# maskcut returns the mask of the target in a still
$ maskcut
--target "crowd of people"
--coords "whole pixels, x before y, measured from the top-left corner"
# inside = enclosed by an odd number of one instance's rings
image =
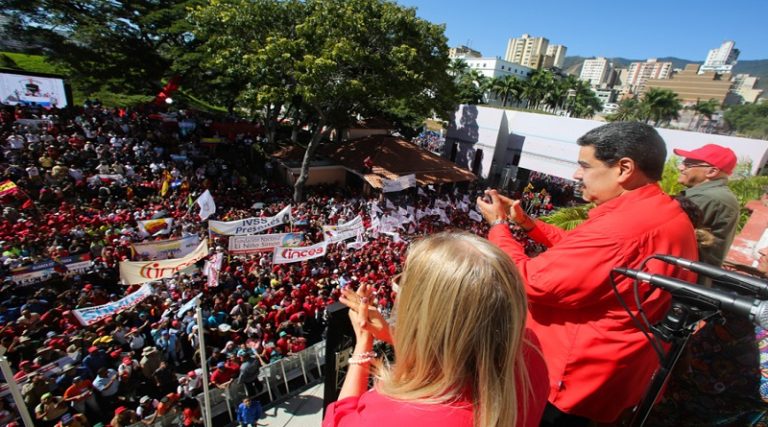
[[[206,222],[201,221],[193,201],[206,189],[213,195],[218,208],[212,219],[227,221],[255,216],[270,217],[290,204],[292,189],[265,178],[269,167],[254,155],[252,135],[237,135],[225,151],[205,145],[206,122],[184,113],[184,131],[143,111],[105,108],[97,104],[70,111],[38,111],[21,107],[3,110],[1,118],[2,216],[0,223],[0,274],[4,279],[0,294],[0,338],[33,418],[42,426],[106,423],[121,426],[179,411],[186,425],[198,425],[201,414],[195,398],[205,380],[220,389],[237,380],[255,396],[263,389],[258,378],[259,366],[299,352],[323,338],[325,307],[338,299],[344,286],[366,283],[372,287],[376,305],[384,314],[391,310],[394,298],[389,279],[400,271],[410,239],[452,228],[484,235],[488,226],[470,215],[472,189],[414,191],[395,200],[365,198],[340,188],[312,188],[305,202],[292,207],[293,221],[268,232],[303,232],[306,245],[324,240],[322,227],[362,217],[367,229],[364,245],[331,244],[325,257],[299,263],[272,265],[271,252],[242,255],[229,255],[227,236],[212,236],[209,251],[226,255],[217,284],[212,287],[199,267],[153,283],[153,294],[128,308],[87,326],[76,315],[76,310],[117,301],[140,287],[119,285],[118,263],[140,259],[132,244],[193,236],[209,238]],[[204,316],[210,378],[203,379],[193,309],[179,314],[179,308],[199,294]],[[139,226],[139,221],[172,217],[173,225],[167,234],[148,236]],[[391,214],[403,225],[383,229],[371,224]],[[44,276],[24,274],[46,263],[55,267]],[[75,257],[86,262],[84,267],[68,263]],[[10,422],[16,411],[10,410],[1,422]]]

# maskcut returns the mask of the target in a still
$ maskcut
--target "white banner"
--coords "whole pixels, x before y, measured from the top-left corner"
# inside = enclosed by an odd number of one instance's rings
[[[200,240],[196,234],[181,238],[140,243],[134,243],[133,246],[137,258],[148,260],[179,258],[183,257],[190,253],[199,245]]]
[[[91,176],[87,178],[87,182],[92,185],[95,185],[101,183],[108,183],[113,181],[120,182],[124,182],[124,176],[119,174],[97,174]]]
[[[394,180],[382,179],[382,192],[386,193],[389,192],[397,192],[409,188],[416,186],[416,179],[415,174],[409,174],[411,175],[402,176]]]
[[[11,281],[18,286],[25,286],[46,281],[52,277],[57,271],[63,277],[70,277],[87,272],[91,268],[90,254],[82,254],[63,257],[55,261],[51,259],[30,265],[11,270]]]
[[[83,326],[89,326],[112,315],[134,306],[153,293],[152,288],[148,283],[140,287],[137,291],[118,300],[103,305],[74,310],[72,311]]]
[[[199,205],[200,209],[199,214],[202,221],[206,220],[210,216],[215,213],[216,209],[216,205],[212,196],[208,190],[207,190],[199,196],[195,203]]]
[[[146,261],[124,261],[119,263],[120,277],[124,284],[128,285],[139,284],[147,282],[171,277],[176,273],[192,265],[208,255],[207,241],[203,240],[194,251],[184,257],[166,260]]]
[[[173,218],[163,218],[159,219],[154,219],[141,221],[137,221],[140,234],[146,236],[156,236],[166,234],[170,234],[172,230],[173,222]]]
[[[291,215],[291,205],[289,205],[274,216],[265,218],[255,217],[228,222],[216,221],[208,221],[209,232],[221,235],[239,235],[256,234],[279,225],[290,222],[292,218]]]
[[[237,236],[231,236],[229,239],[229,254],[250,254],[259,252],[272,251],[277,247],[296,247],[303,241],[304,237],[303,233],[278,233],[274,234],[268,234]]]
[[[469,213],[469,218],[477,222],[481,222],[483,218],[482,218],[481,214],[474,210],[470,210]]]
[[[223,253],[217,252],[206,262],[204,267],[203,272],[207,277],[207,285],[209,288],[218,287],[219,279],[219,274],[221,269],[221,265],[223,260]]]
[[[365,228],[363,224],[360,224],[358,228],[351,229],[342,231],[338,231],[332,230],[324,231],[324,238],[326,244],[331,244],[343,241],[348,239],[353,238],[365,232]]]
[[[202,294],[198,294],[180,307],[177,313],[176,317],[180,319],[181,318],[182,318],[185,312],[198,306]]]
[[[286,247],[276,247],[273,254],[273,264],[283,264],[303,261],[320,257],[326,255],[326,242],[321,242],[314,245],[294,248]]]

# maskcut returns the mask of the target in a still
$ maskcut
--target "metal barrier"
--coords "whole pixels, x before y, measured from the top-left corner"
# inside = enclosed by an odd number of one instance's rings
[[[261,367],[259,377],[265,387],[256,397],[267,395],[269,403],[292,392],[290,382],[303,376],[303,385],[320,378],[322,374],[322,362],[325,356],[325,341],[314,344],[301,352],[288,357],[281,359]],[[230,420],[234,421],[234,412],[242,399],[247,395],[246,387],[235,380],[224,390],[214,387],[210,392],[212,418],[227,412]],[[195,397],[205,412],[203,392]],[[279,387],[281,381],[285,388],[285,394],[281,393]],[[319,374],[316,378],[312,371],[316,369]],[[140,423],[135,427],[141,427]]]

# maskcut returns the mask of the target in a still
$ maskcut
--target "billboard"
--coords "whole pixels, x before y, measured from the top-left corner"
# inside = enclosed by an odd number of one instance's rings
[[[67,107],[68,103],[63,79],[55,77],[46,77],[38,75],[20,74],[0,72],[0,102],[7,105],[37,105],[46,108],[56,107],[63,108]]]

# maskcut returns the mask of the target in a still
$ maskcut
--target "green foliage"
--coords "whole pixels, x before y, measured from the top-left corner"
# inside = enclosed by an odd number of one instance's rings
[[[764,102],[759,104],[734,105],[725,111],[724,118],[726,122],[738,135],[751,138],[768,139],[768,102]]]
[[[666,193],[672,195],[678,194],[686,188],[678,182],[679,172],[677,165],[678,165],[678,158],[675,156],[671,156],[665,164],[662,175],[662,178],[659,184],[662,190]]]
[[[572,207],[565,207],[558,209],[550,215],[539,217],[542,221],[559,227],[565,230],[572,230],[587,219],[589,210],[594,207],[594,204],[584,204]]]
[[[679,118],[679,112],[682,108],[682,104],[679,99],[676,93],[668,89],[650,88],[643,96],[641,104],[646,107],[644,111],[647,114],[645,118],[646,123],[652,119],[657,127],[664,124],[668,124],[671,120]]]
[[[64,67],[67,75],[78,82],[84,93],[96,93],[105,90],[115,93],[138,93],[153,94],[159,88],[160,80],[170,72],[169,67],[176,52],[188,44],[188,27],[183,19],[187,13],[187,8],[203,0],[5,0],[4,5],[4,14],[9,17],[9,31],[16,37],[30,40],[36,44],[42,45],[48,59],[54,64]]]

